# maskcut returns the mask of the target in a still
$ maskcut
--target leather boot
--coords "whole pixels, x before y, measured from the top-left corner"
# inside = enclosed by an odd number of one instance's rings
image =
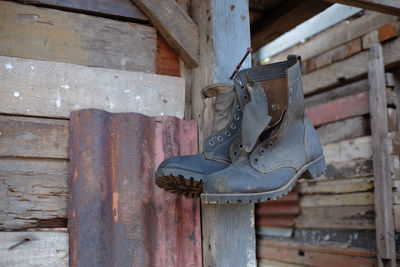
[[[248,98],[247,90],[243,90],[243,88],[226,84],[213,84],[201,90],[203,98],[208,98],[216,96],[213,124],[213,130],[211,135],[205,139],[203,153],[195,155],[173,157],[165,160],[160,164],[155,174],[155,182],[158,187],[163,188],[169,192],[180,195],[184,195],[188,198],[199,198],[203,190],[203,182],[206,176],[211,173],[222,170],[231,164],[230,149],[233,142],[240,134],[243,106]]]
[[[239,75],[250,93],[250,101],[245,107],[242,123],[241,140],[234,143],[231,148],[233,163],[223,170],[209,174],[205,180],[204,191],[201,197],[204,202],[215,203],[260,202],[276,199],[285,195],[290,191],[297,178],[316,178],[324,173],[326,166],[321,144],[317,133],[305,114],[303,93],[301,77],[300,61],[297,56],[289,56],[287,61],[272,64],[240,71]]]

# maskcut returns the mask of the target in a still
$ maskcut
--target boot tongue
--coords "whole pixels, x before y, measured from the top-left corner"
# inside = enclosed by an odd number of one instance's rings
[[[233,109],[235,93],[233,87],[232,89],[225,91],[216,93],[216,98],[215,105],[212,132],[213,135],[220,131],[224,129],[230,121],[233,115],[234,109]]]

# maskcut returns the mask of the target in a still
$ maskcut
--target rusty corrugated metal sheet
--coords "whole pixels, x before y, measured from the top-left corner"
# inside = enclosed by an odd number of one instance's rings
[[[201,256],[200,202],[175,196],[157,188],[154,183],[154,172],[159,163],[165,158],[175,155],[193,154],[197,152],[197,127],[195,121],[185,121],[172,117],[150,117],[135,113],[114,114],[98,110],[80,110],[70,114],[70,166],[68,219],[70,250],[70,266],[138,266],[142,267],[147,266],[201,266]]]
[[[258,228],[265,227],[290,228],[294,227],[294,222],[296,217],[299,213],[300,209],[298,201],[298,193],[294,190],[284,197],[279,199],[263,203],[257,204],[255,208],[256,221],[256,225]]]

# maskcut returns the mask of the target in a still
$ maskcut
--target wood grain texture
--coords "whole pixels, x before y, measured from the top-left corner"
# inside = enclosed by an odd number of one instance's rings
[[[192,20],[187,13],[176,1],[172,0],[156,1],[158,0],[130,0],[140,8],[142,12],[146,14],[149,19],[165,39],[178,53],[186,64],[192,67],[197,67],[199,59],[199,28]]]
[[[9,267],[26,266],[54,266],[67,267],[69,258],[68,255],[68,233],[65,231],[58,231],[56,232],[0,232],[0,265]]]
[[[376,225],[377,247],[378,261],[386,260],[390,260],[393,267],[395,264],[395,254],[394,229],[392,207],[392,194],[390,168],[390,151],[389,146],[391,143],[389,139],[388,133],[386,91],[384,63],[382,47],[380,44],[376,44],[371,47],[370,54],[370,61],[368,65],[368,77],[370,92],[371,126],[372,140],[373,162],[375,195]]]
[[[347,178],[356,178],[361,177],[372,176],[373,174],[372,159],[360,159],[358,160],[347,161],[341,162],[333,162],[327,164],[327,170],[322,177],[326,179]]]
[[[192,70],[192,118],[198,120],[199,132],[199,150],[202,151],[204,137],[210,133],[212,122],[212,108],[208,107],[203,114],[203,102],[199,91],[210,83],[221,82],[229,82],[229,78],[235,67],[240,61],[250,44],[249,10],[247,1],[233,0],[226,1],[212,0],[192,1],[192,18],[199,25],[200,35],[200,44],[199,67]],[[251,267],[256,266],[254,212],[254,204],[223,205],[202,204],[203,255],[203,266],[209,267],[218,266],[246,266]],[[249,56],[242,66],[246,69],[252,65]]]
[[[89,1],[75,0],[15,0],[24,4],[43,5],[56,8],[61,9],[71,10],[75,12],[93,14],[99,16],[114,17],[127,20],[131,20],[143,22],[147,22],[148,20],[146,16],[133,4],[127,0],[115,0],[111,1],[105,0],[93,0]]]
[[[333,206],[328,208],[326,207],[305,207],[301,209],[301,213],[295,220],[297,229],[298,228],[332,229],[354,229],[363,230],[361,229],[370,230],[375,229],[375,213],[374,204],[369,206],[347,206],[341,207]]]
[[[384,13],[393,15],[400,16],[400,2],[396,0],[324,0],[326,1],[334,3],[338,3],[357,7],[369,10],[371,10]]]
[[[370,135],[370,122],[369,117],[365,116],[358,116],[353,118],[349,118],[341,121],[337,121],[320,126],[316,130],[322,144],[326,144],[344,140],[347,139],[351,139],[363,136]]]
[[[69,157],[68,152],[69,124],[68,120],[49,119],[15,116],[8,116],[0,115],[0,157],[27,157],[68,159]]]
[[[170,46],[165,40],[158,32],[157,34],[157,45],[156,68],[156,73],[162,75],[177,76],[177,77],[181,76],[180,66],[180,62],[179,57],[175,50],[173,50]]]
[[[155,28],[138,24],[118,21],[46,8],[42,8],[10,2],[0,1],[0,17],[2,18],[0,26],[0,55],[77,64],[123,70],[131,70],[155,73],[156,43],[156,33]]]
[[[329,267],[336,266],[356,267],[361,266],[375,266],[376,262],[376,253],[362,250],[348,249],[344,248],[330,247],[314,246],[284,242],[262,240],[259,242],[258,253],[259,257],[263,259],[265,258],[276,261],[281,261],[285,262],[291,266],[300,266],[296,264],[300,264],[303,266],[325,266]],[[284,265],[275,265],[278,266],[286,266]],[[266,265],[269,266],[276,266],[274,265]]]
[[[315,93],[326,88],[338,85],[343,81],[350,81],[359,77],[363,77],[368,73],[369,51],[364,51],[347,59],[332,64],[326,67],[307,74],[303,76],[303,80],[304,94],[308,94]],[[383,55],[385,67],[389,67],[400,63],[400,37],[394,40],[386,42],[383,46]]]
[[[262,19],[255,22],[251,25],[255,25],[251,29],[251,46],[256,51],[269,42],[273,40],[310,18],[328,8],[331,4],[322,1],[314,0],[299,1],[295,0],[287,0],[281,2],[278,6],[269,11],[268,13],[263,15]]]
[[[346,179],[324,180],[320,180],[316,182],[310,182],[304,181],[297,184],[296,190],[303,195],[308,194],[314,194],[318,193],[327,194],[338,194],[359,192],[372,191],[374,187],[373,184],[373,177],[364,177],[360,178]]]
[[[70,111],[87,108],[96,108],[114,112],[139,112],[149,116],[170,115],[182,118],[184,109],[184,93],[185,87],[183,78],[164,76],[139,72],[123,71],[89,67],[71,64],[42,61],[0,56],[0,77],[2,81],[0,93],[0,112],[10,114],[31,115],[35,116],[68,118]]]
[[[66,227],[66,214],[68,190],[67,188],[68,166],[68,162],[64,160],[36,159],[23,159],[1,158],[0,164],[0,229],[23,229],[35,227]]]
[[[303,60],[310,59],[322,53],[344,44],[364,35],[388,23],[397,21],[397,17],[395,16],[383,14],[375,12],[369,12],[367,11],[365,15],[347,21],[351,22],[349,23],[345,20],[312,37],[303,44],[298,44],[295,46],[278,55],[271,58],[272,63],[285,60],[288,54],[296,54],[301,55]]]
[[[374,205],[374,192],[353,192],[351,193],[329,194],[321,194],[305,195],[300,198],[300,205],[303,209],[303,207],[321,207],[344,206],[357,206]]]
[[[317,126],[331,122],[348,118],[366,114],[369,113],[369,93],[366,91],[352,95],[337,99],[330,102],[307,108],[306,113],[311,123],[315,126]]]

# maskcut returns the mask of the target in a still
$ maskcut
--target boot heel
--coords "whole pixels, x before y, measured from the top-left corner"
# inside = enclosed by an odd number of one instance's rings
[[[326,164],[324,156],[321,156],[320,158],[309,164],[308,168],[307,169],[303,174],[301,177],[301,178],[308,179],[316,179],[320,176],[324,174],[326,170]]]

